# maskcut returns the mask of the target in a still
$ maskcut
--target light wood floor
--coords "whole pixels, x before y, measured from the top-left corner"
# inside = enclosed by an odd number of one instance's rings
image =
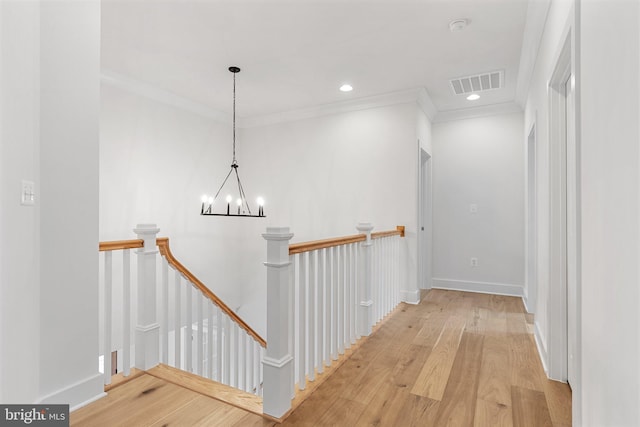
[[[143,374],[136,379],[112,389],[106,397],[72,413],[70,417],[70,425],[75,426],[100,427],[113,427],[118,426],[127,427],[152,426],[156,427],[181,426],[190,427],[203,426],[235,426],[239,427],[270,426],[276,424],[262,417],[211,398],[147,374]]]
[[[571,426],[571,392],[568,385],[548,380],[542,368],[531,332],[530,320],[519,298],[450,291],[432,290],[425,295],[420,305],[406,305],[380,327],[341,367],[286,419],[284,425],[307,426],[517,426]]]
[[[432,290],[425,295],[420,305],[403,305],[391,316],[303,403],[284,421],[285,426],[398,426],[489,426],[571,426],[571,393],[568,385],[547,380],[540,363],[531,332],[530,317],[526,315],[520,298],[448,291]],[[181,387],[156,376],[143,375],[110,391],[108,396],[71,414],[71,426],[270,426],[275,424],[259,416]]]

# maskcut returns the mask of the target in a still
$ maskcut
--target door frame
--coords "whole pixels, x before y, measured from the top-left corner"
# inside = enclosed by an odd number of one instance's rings
[[[525,222],[526,226],[525,239],[525,304],[526,308],[529,313],[535,313],[537,309],[538,289],[538,217],[537,166],[538,162],[537,145],[537,137],[536,120],[534,120],[526,136],[525,155]]]
[[[433,233],[432,226],[433,219],[432,190],[432,165],[431,160],[432,156],[425,150],[419,144],[418,149],[419,166],[418,177],[418,219],[417,223],[418,229],[418,263],[417,267],[418,283],[418,289],[431,289],[432,285],[431,280],[433,275],[432,268]]]
[[[581,382],[580,368],[581,364],[581,335],[580,236],[580,193],[579,140],[577,130],[577,102],[573,101],[574,107],[570,117],[566,116],[567,101],[563,86],[570,78],[575,89],[575,45],[573,32],[570,27],[565,34],[548,87],[549,101],[549,251],[548,334],[548,376],[552,379],[566,382],[568,378],[568,346],[571,338],[574,351],[572,370],[575,374],[572,385],[575,390],[579,389]],[[575,190],[575,197],[571,211],[575,213],[575,218],[568,223],[574,228],[572,240],[567,237],[568,226],[567,215],[567,189],[568,185]],[[567,275],[569,268],[575,272],[575,293],[572,298],[567,298],[568,282]],[[567,331],[569,313],[573,313],[572,322],[575,326],[575,335],[570,337]],[[574,262],[568,267],[567,250],[574,251]],[[567,167],[567,157],[575,163]],[[567,156],[567,149],[573,150]],[[573,97],[577,96],[574,88]]]

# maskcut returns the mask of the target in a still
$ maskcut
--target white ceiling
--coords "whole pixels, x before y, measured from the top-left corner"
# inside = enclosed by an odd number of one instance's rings
[[[212,1],[102,0],[102,67],[104,72],[114,73],[227,113],[231,110],[232,75],[226,70],[231,64],[243,68],[238,77],[238,116],[253,117],[423,87],[427,90],[436,108],[441,112],[459,109],[514,101],[519,63],[527,11],[527,0],[296,0]],[[504,69],[505,88],[483,93],[481,99],[473,103],[453,94],[448,82],[450,78]],[[464,31],[453,33],[448,28],[449,21],[464,17],[471,22]],[[346,81],[355,87],[351,93],[342,93],[337,88]]]

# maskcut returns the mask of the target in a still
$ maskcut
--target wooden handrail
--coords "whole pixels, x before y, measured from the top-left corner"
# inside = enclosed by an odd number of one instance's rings
[[[209,299],[216,305],[243,329],[259,343],[262,347],[266,347],[266,341],[248,325],[232,310],[208,288],[194,275],[179,262],[175,258],[171,252],[169,246],[169,238],[165,237],[157,238],[156,242],[160,252],[167,259],[168,263],[178,271],[194,285]]]
[[[397,226],[395,230],[384,231],[372,233],[371,238],[373,239],[391,236],[397,235],[401,237],[405,237],[405,227],[403,226]]]
[[[128,249],[139,248],[143,247],[143,239],[136,239],[132,240],[127,240],[113,241],[99,242],[99,251],[108,251]]]
[[[357,234],[348,236],[305,242],[297,243],[289,245],[289,255],[312,251],[347,244],[365,241],[367,236],[364,234]],[[404,238],[404,226],[397,226],[395,230],[376,232],[371,235],[372,239],[396,235]]]

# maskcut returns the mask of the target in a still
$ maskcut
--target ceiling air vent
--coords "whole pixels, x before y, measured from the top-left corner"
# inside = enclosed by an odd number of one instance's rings
[[[450,84],[452,89],[456,95],[460,95],[485,91],[489,90],[498,89],[503,87],[504,75],[504,71],[496,71],[494,72],[451,79]]]

